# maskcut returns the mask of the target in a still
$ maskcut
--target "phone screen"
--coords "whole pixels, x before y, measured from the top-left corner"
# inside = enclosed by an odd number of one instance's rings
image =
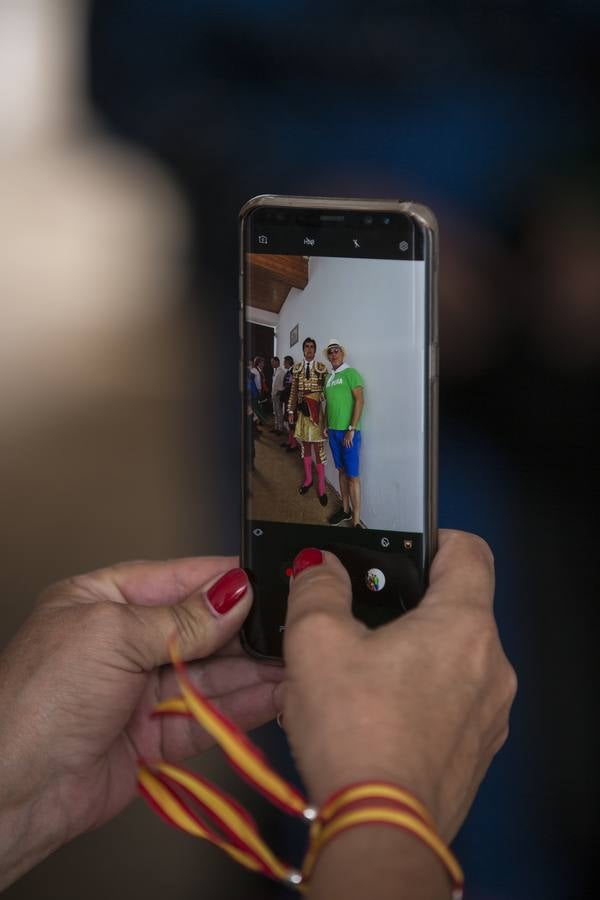
[[[431,467],[431,351],[432,317],[426,232],[412,216],[398,212],[260,207],[248,213],[243,224],[244,420],[243,564],[250,572],[257,598],[244,632],[249,647],[264,656],[280,656],[286,612],[286,600],[293,559],[302,548],[312,546],[333,551],[348,569],[353,586],[353,613],[371,627],[386,622],[415,605],[424,590],[432,500]]]

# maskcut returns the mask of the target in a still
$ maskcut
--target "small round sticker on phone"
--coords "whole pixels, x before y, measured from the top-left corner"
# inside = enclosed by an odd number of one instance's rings
[[[379,568],[371,568],[366,575],[366,584],[368,589],[373,592],[381,591],[384,588],[386,581],[384,573]]]

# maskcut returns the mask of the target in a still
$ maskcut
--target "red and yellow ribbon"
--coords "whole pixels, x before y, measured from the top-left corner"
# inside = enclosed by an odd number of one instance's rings
[[[349,786],[333,794],[317,813],[298,790],[273,770],[260,750],[232,723],[215,708],[191,683],[174,639],[169,646],[181,696],[161,702],[155,708],[153,715],[183,715],[192,717],[209,733],[224,752],[233,768],[271,802],[290,814],[302,817],[311,824],[309,846],[301,872],[278,858],[264,841],[253,818],[231,797],[198,775],[182,767],[163,761],[139,761],[138,784],[141,793],[154,810],[170,824],[219,847],[234,860],[249,869],[305,891],[319,853],[325,845],[349,828],[371,823],[391,825],[411,832],[435,853],[446,868],[453,885],[453,899],[461,899],[464,880],[459,864],[436,832],[434,823],[426,808],[408,790],[383,782],[367,782]]]
[[[271,768],[261,751],[248,739],[246,735],[216,709],[194,686],[190,680],[182,661],[175,641],[171,641],[169,647],[178,683],[183,696],[158,707],[157,712],[172,711],[174,703],[178,709],[185,703],[186,710],[213,738],[223,751],[234,769],[257,790],[263,794],[269,801],[286,812],[294,815],[303,816],[308,804],[302,794]]]

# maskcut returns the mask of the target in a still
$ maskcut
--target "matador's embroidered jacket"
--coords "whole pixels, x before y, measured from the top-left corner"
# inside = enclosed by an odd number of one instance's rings
[[[321,362],[317,361],[313,365],[308,380],[306,376],[306,361],[294,364],[292,371],[292,382],[287,412],[295,415],[295,438],[301,442],[323,442],[325,438],[323,432],[325,425],[322,407],[324,386],[328,373],[327,367]]]

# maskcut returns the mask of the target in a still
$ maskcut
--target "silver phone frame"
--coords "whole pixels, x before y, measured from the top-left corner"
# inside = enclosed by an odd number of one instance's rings
[[[246,218],[256,209],[265,206],[299,209],[336,209],[352,211],[402,213],[412,218],[423,231],[424,241],[426,324],[425,356],[423,377],[426,388],[424,416],[424,471],[426,475],[424,490],[424,575],[427,580],[431,562],[437,550],[438,523],[438,371],[439,367],[438,304],[437,278],[439,255],[439,233],[436,217],[428,207],[418,202],[394,200],[350,198],[290,196],[264,194],[252,198],[244,204],[240,211],[240,276],[239,280],[240,362],[240,386],[243,397],[245,364],[245,255],[244,234]],[[242,489],[241,520],[241,565],[244,566],[245,493]],[[243,483],[245,487],[245,462],[242,448],[241,461]],[[242,407],[241,413],[243,430],[245,412]]]

